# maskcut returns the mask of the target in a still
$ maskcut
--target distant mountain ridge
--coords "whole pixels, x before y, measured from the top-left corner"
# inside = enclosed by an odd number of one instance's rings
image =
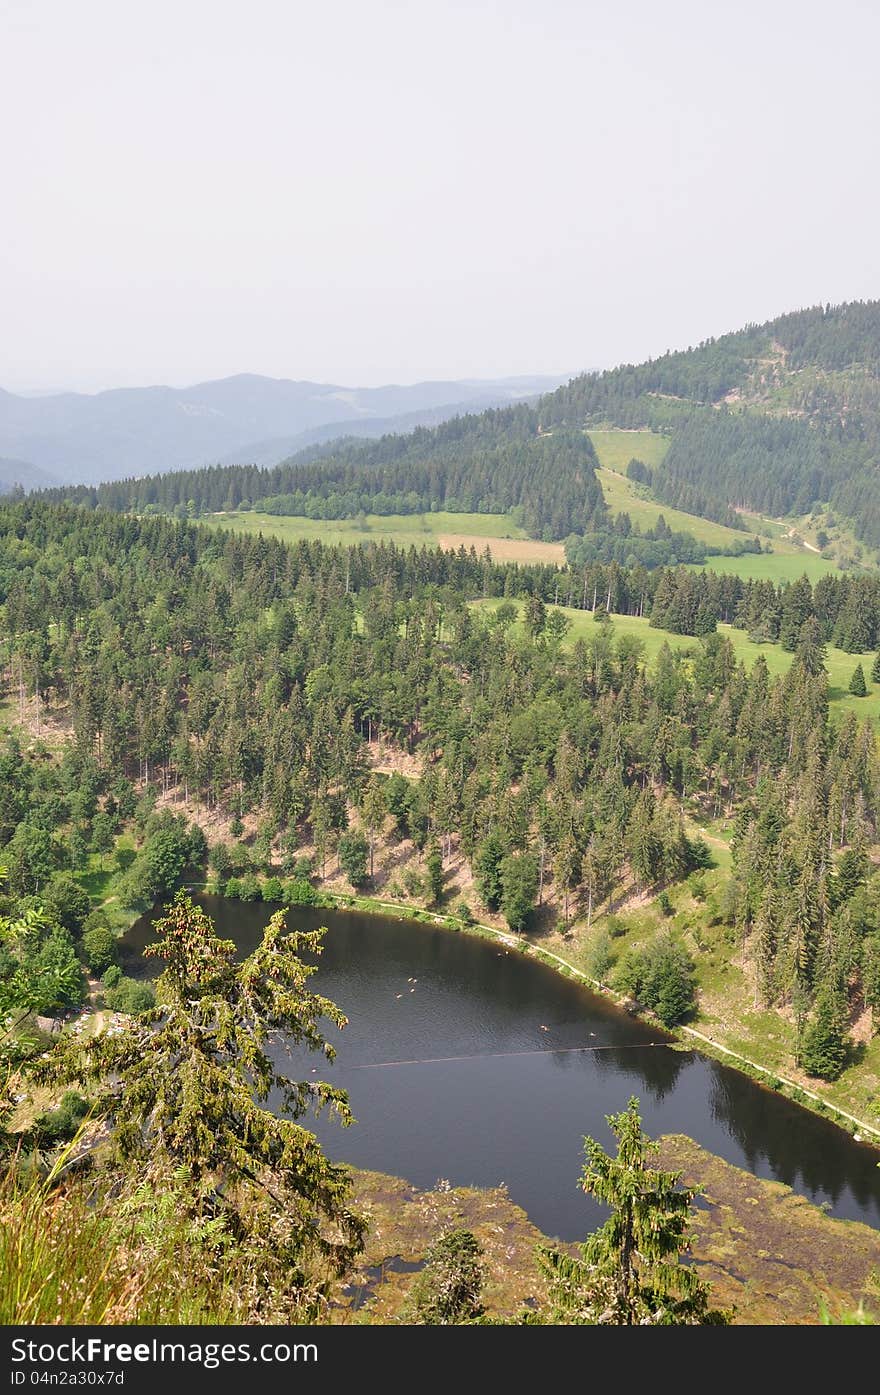
[[[452,380],[359,389],[244,374],[180,389],[161,386],[110,390],[93,395],[66,393],[40,397],[22,396],[0,390],[0,492],[20,482],[27,490],[58,484],[94,484],[113,479],[192,468],[209,463],[253,462],[270,465],[314,442],[342,435],[381,434],[402,416],[408,427],[535,396],[562,381],[563,375],[513,377],[495,380]]]
[[[379,438],[386,435],[411,432],[417,428],[438,426],[458,416],[478,414],[517,399],[486,392],[461,403],[451,403],[386,417],[337,420],[301,432],[294,436],[272,438],[248,444],[246,461],[267,469],[293,457],[308,454],[310,458],[331,443]],[[242,462],[243,456],[239,449],[218,460],[219,465],[234,465]],[[524,401],[535,401],[535,396],[530,394]]]
[[[11,492],[16,486],[28,491],[50,488],[61,483],[57,476],[30,463],[21,459],[0,457],[0,495]]]

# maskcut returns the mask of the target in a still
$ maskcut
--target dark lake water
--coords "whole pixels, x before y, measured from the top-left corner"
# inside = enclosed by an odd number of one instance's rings
[[[329,926],[314,987],[341,1007],[351,1021],[343,1032],[327,1027],[339,1056],[332,1067],[317,1056],[297,1057],[298,1073],[305,1079],[315,1065],[320,1076],[346,1088],[358,1123],[346,1130],[327,1118],[313,1125],[329,1154],[353,1164],[402,1176],[425,1188],[444,1178],[454,1185],[507,1185],[511,1196],[544,1232],[569,1240],[581,1238],[600,1221],[601,1211],[578,1187],[585,1133],[610,1146],[612,1138],[604,1117],[624,1108],[630,1095],[637,1095],[649,1134],[684,1132],[713,1152],[763,1178],[780,1180],[839,1216],[880,1226],[880,1173],[877,1153],[829,1123],[709,1058],[668,1049],[660,1034],[556,973],[492,943],[428,925],[357,913],[296,908],[288,914],[288,925],[303,929]],[[247,952],[255,946],[271,912],[268,906],[201,897],[219,932]],[[148,916],[125,937],[127,972],[136,972],[140,949],[152,938]],[[607,1049],[574,1052],[583,1045]]]

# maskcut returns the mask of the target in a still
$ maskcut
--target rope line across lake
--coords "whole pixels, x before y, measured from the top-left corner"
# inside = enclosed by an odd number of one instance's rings
[[[372,1069],[421,1064],[448,1063],[485,1059],[508,1057],[529,1056],[537,1054],[556,1054],[630,1050],[669,1046],[668,1042],[658,1042],[614,1044],[572,1047],[554,1047],[498,1052],[486,1052],[437,1058],[423,1058],[408,1060],[396,1060],[350,1066],[350,1070]]]

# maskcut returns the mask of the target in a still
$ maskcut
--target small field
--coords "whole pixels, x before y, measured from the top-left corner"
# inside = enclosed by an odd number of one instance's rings
[[[564,549],[561,543],[546,543],[529,539],[508,515],[468,513],[432,512],[415,515],[368,515],[365,519],[315,520],[302,517],[280,516],[250,511],[211,514],[201,521],[210,525],[247,533],[259,533],[293,543],[305,539],[316,539],[329,546],[387,541],[401,547],[441,547],[445,549],[474,548],[481,554],[488,545],[494,559],[498,561],[564,563]]]
[[[739,557],[710,556],[704,566],[691,566],[691,570],[710,570],[720,573],[737,575],[746,580],[769,580],[775,584],[796,580],[805,575],[813,583],[826,574],[837,573],[838,569],[835,563],[809,551],[797,549],[783,539],[773,541],[774,553],[746,554]]]
[[[626,467],[631,459],[637,458],[650,468],[660,465],[669,448],[671,437],[647,430],[608,429],[587,431],[603,468],[625,476]]]

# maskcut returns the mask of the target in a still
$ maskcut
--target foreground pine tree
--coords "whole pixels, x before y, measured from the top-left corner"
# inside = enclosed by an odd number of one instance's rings
[[[333,1280],[346,1272],[362,1245],[364,1221],[350,1209],[349,1170],[328,1161],[314,1135],[296,1121],[310,1108],[331,1107],[345,1125],[352,1121],[345,1093],[323,1082],[293,1080],[281,1073],[269,1048],[275,1040],[335,1055],[317,1027],[322,1016],[342,1028],[347,1020],[331,1001],[309,991],[308,982],[315,969],[302,963],[301,952],[319,953],[323,931],[286,933],[283,911],[274,914],[256,951],[237,964],[234,943],[217,938],[211,919],[182,892],[154,927],[159,941],[144,951],[166,965],[156,982],[157,1007],[129,1020],[118,1035],[107,1031],[85,1042],[71,1035],[60,1042],[42,1069],[43,1078],[80,1083],[91,1092],[95,1117],[103,1123],[103,1139],[92,1156],[122,1191],[159,1200],[170,1189],[206,1237],[202,1261],[238,1265],[252,1288],[251,1319],[316,1316]],[[277,1114],[264,1106],[271,1094]]]
[[[625,1111],[607,1120],[618,1141],[617,1157],[609,1157],[595,1139],[585,1138],[586,1161],[582,1181],[583,1189],[611,1208],[610,1219],[581,1246],[579,1259],[554,1248],[541,1247],[538,1263],[550,1281],[550,1303],[544,1321],[563,1324],[602,1325],[722,1325],[730,1322],[730,1313],[710,1308],[710,1290],[693,1268],[681,1262],[688,1249],[688,1223],[696,1190],[680,1186],[680,1174],[649,1167],[648,1163],[657,1146],[643,1133],[638,1100],[631,1098]]]

